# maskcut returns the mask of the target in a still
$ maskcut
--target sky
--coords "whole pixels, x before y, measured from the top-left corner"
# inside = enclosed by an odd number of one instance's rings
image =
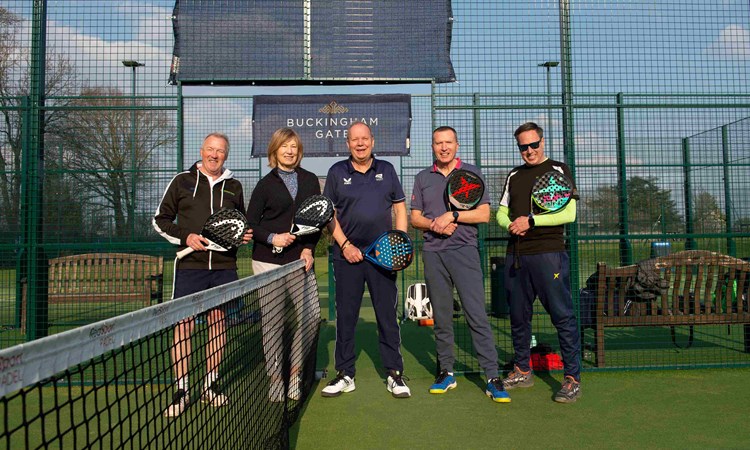
[[[661,104],[677,100],[658,98],[658,94],[715,94],[706,101],[737,102],[742,108],[704,109],[677,108],[630,110],[626,113],[629,148],[628,160],[634,163],[658,163],[659,141],[673,147],[678,140],[747,117],[750,73],[750,2],[744,0],[570,0],[572,83],[576,94],[591,94],[576,101],[583,104],[612,103],[617,92],[625,92],[627,104]],[[435,85],[435,93],[465,97],[437,99],[437,104],[471,104],[467,97],[474,93],[520,96],[483,99],[484,104],[519,104],[519,109],[482,113],[491,126],[482,126],[482,143],[488,160],[500,166],[516,164],[511,131],[523,120],[536,120],[553,130],[548,136],[560,152],[562,122],[557,109],[548,122],[545,109],[524,109],[522,105],[546,103],[547,71],[538,63],[561,60],[558,0],[452,1],[454,19],[451,55],[458,82]],[[117,86],[124,94],[131,90],[132,71],[122,66],[121,61],[129,58],[147,64],[136,72],[137,95],[174,95],[176,88],[167,85],[173,42],[171,17],[174,1],[138,1],[48,0],[48,46],[71,56],[84,84]],[[575,145],[577,161],[580,165],[614,162],[616,143],[612,109],[578,110],[575,119]],[[418,96],[430,96],[430,85],[389,85],[288,87],[185,87],[185,96],[345,93],[408,93]],[[227,101],[216,120],[206,120],[206,109],[198,100],[186,102],[186,146],[194,146],[196,138],[219,122],[236,141],[244,144],[251,139],[251,101]],[[449,121],[465,136],[463,148],[470,150],[467,140],[471,133],[470,113],[441,109],[435,113],[437,121]],[[24,17],[27,30],[32,1],[24,0],[0,0],[0,5]],[[560,105],[562,65],[550,70],[552,104]],[[429,156],[429,124],[414,132],[423,163]],[[313,170],[321,175],[330,164],[329,158],[310,162]],[[591,173],[591,185],[611,179],[611,174]],[[651,137],[654,126],[660,130],[658,140]],[[743,96],[719,97],[730,93]]]

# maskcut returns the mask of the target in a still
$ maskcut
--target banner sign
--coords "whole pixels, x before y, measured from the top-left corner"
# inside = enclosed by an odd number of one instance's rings
[[[404,83],[455,82],[456,77],[450,57],[453,17],[451,0],[424,0],[405,2],[401,0],[358,1],[340,0],[176,0],[172,15],[174,38],[173,56],[170,73],[170,83],[215,85],[220,84],[297,84],[319,80],[334,83],[397,82]]]
[[[383,94],[381,95],[312,95],[290,96],[254,96],[253,101],[253,136],[252,155],[256,157],[266,157],[269,140],[276,129],[284,127],[292,128],[300,135],[305,157],[318,156],[348,156],[349,152],[346,141],[348,127],[356,122],[366,123],[372,130],[374,141],[373,153],[382,156],[404,156],[409,154],[410,146],[411,103],[409,94]]]

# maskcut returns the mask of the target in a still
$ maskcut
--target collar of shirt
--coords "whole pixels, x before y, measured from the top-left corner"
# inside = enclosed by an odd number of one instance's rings
[[[457,162],[455,168],[452,170],[457,170],[461,168],[462,164],[460,157],[456,157],[455,159]],[[432,171],[433,172],[439,172],[439,170],[436,162],[433,162]]]
[[[350,174],[351,173],[357,172],[353,165],[352,157],[350,156],[347,160],[347,168]],[[374,170],[376,166],[377,161],[374,155],[372,155],[371,159],[372,157],[371,163],[369,167],[364,173],[366,173],[371,170]]]

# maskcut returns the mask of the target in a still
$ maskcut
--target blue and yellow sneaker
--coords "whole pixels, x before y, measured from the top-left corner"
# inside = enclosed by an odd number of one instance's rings
[[[449,390],[457,387],[457,383],[455,377],[444,368],[436,378],[434,384],[430,386],[429,392],[433,394],[444,394]]]
[[[509,395],[505,389],[502,381],[498,376],[489,380],[487,386],[485,393],[489,397],[495,402],[502,403],[508,403],[512,401]]]

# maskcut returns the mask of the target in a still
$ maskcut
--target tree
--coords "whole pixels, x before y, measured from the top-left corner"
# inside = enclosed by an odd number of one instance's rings
[[[83,89],[80,96],[71,103],[72,108],[65,116],[61,142],[63,167],[90,195],[90,211],[94,217],[111,219],[114,225],[114,234],[118,237],[127,237],[131,230],[144,228],[138,222],[137,203],[132,194],[139,191],[149,179],[149,171],[157,167],[158,161],[153,156],[158,150],[165,149],[174,144],[176,137],[175,126],[165,111],[142,111],[150,103],[143,99],[135,100],[135,129],[131,128],[133,99],[123,96],[122,92],[114,88],[99,87]]]
[[[24,174],[22,147],[23,118],[25,111],[21,110],[21,99],[30,93],[29,57],[30,47],[22,42],[20,35],[22,24],[21,18],[0,6],[0,119],[2,123],[0,127],[0,226],[11,236],[19,231],[21,196],[21,185]],[[45,80],[45,97],[50,98],[71,95],[75,90],[76,74],[73,66],[67,57],[55,51],[54,47],[48,47],[46,57]],[[45,111],[43,122],[45,133],[55,134],[64,113],[59,110]],[[50,99],[46,105],[62,106],[66,104],[67,100]]]
[[[695,231],[702,233],[719,233],[724,231],[726,227],[726,218],[718,204],[717,199],[711,194],[707,192],[701,192],[694,198],[694,214],[693,218],[695,223]]]
[[[627,181],[627,193],[628,223],[630,232],[644,232],[648,233],[661,231],[676,232],[682,227],[682,219],[677,210],[675,202],[671,198],[671,190],[661,188],[656,184],[657,178],[650,177],[646,178],[635,176]],[[592,198],[584,202],[587,209],[594,217],[602,230],[616,231],[619,229],[618,213],[619,189],[617,185],[604,185],[599,187]]]

